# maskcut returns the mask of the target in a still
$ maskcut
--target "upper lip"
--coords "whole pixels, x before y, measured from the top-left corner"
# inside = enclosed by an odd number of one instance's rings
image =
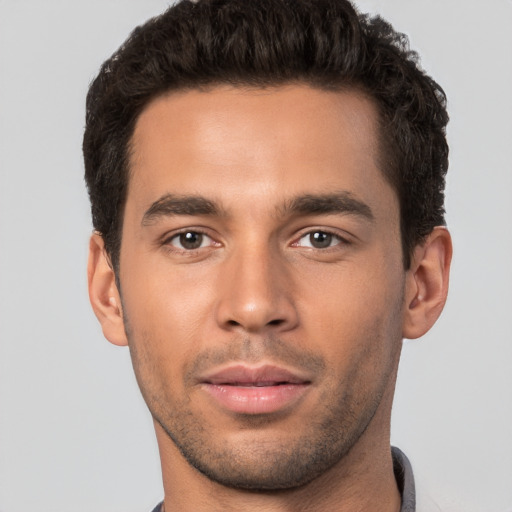
[[[294,384],[307,384],[311,382],[307,377],[301,375],[301,372],[292,371],[284,368],[272,365],[249,366],[242,364],[237,364],[205,373],[200,379],[200,383],[219,385],[223,384],[228,385],[261,385]]]

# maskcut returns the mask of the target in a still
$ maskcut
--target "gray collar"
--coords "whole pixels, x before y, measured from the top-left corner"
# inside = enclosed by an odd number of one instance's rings
[[[393,468],[398,487],[402,497],[402,503],[400,512],[416,512],[416,497],[414,477],[411,465],[405,454],[399,449],[395,447],[392,447]]]

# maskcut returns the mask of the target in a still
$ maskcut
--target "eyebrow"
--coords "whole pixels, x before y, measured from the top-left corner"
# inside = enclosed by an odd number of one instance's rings
[[[182,196],[170,194],[166,194],[151,204],[144,214],[142,220],[141,225],[146,226],[151,225],[162,217],[176,216],[181,215],[189,216],[202,215],[209,215],[213,216],[222,214],[220,208],[213,202],[201,196]]]
[[[359,216],[373,222],[375,218],[371,208],[365,203],[355,198],[348,192],[343,191],[341,192],[326,194],[308,194],[296,197],[287,202],[284,207],[279,209],[281,215],[292,214],[312,215],[327,214],[347,214]]]
[[[349,214],[362,217],[373,222],[374,216],[370,207],[365,203],[355,198],[348,192],[343,191],[338,193],[324,194],[306,194],[293,198],[277,208],[278,214],[283,217],[293,215]],[[211,216],[225,216],[226,214],[216,203],[202,196],[185,196],[166,194],[151,204],[144,214],[141,224],[145,226],[151,225],[163,217],[204,215]]]

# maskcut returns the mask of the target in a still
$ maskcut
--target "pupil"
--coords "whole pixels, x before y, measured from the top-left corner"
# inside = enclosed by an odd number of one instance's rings
[[[200,247],[202,243],[202,239],[203,237],[201,233],[189,232],[180,234],[180,242],[182,246],[186,249],[196,249]]]
[[[315,232],[310,235],[310,241],[313,247],[318,248],[326,248],[330,246],[332,241],[332,235],[328,233],[322,232]]]

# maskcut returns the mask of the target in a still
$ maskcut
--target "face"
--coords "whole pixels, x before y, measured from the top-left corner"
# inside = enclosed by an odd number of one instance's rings
[[[125,328],[139,385],[165,442],[178,448],[184,460],[214,481],[239,488],[278,489],[300,486],[340,464],[349,450],[387,428],[401,343],[404,276],[399,228],[399,209],[396,195],[384,178],[378,162],[375,109],[370,100],[355,92],[324,92],[300,85],[264,90],[218,87],[207,92],[191,91],[171,94],[153,101],[141,114],[134,131],[130,181],[124,218],[119,275]]]

